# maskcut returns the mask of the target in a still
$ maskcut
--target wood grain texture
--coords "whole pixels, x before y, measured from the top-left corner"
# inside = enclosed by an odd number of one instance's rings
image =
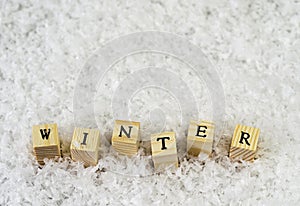
[[[253,161],[254,159],[257,147],[260,131],[258,128],[251,127],[238,124],[235,129],[231,142],[230,150],[229,152],[229,156],[233,159],[240,159],[248,161]]]
[[[47,146],[58,145],[59,145],[59,140],[58,133],[57,124],[43,124],[39,125],[34,125],[32,128],[33,147]],[[43,138],[41,134],[41,130],[44,132],[45,129],[48,134],[49,128],[50,130],[49,137],[47,138]]]
[[[33,151],[37,160],[40,164],[44,164],[44,160],[45,158],[50,159],[61,156],[60,147],[60,143],[59,139],[58,132],[57,124],[43,124],[39,125],[34,125],[32,128]]]
[[[70,148],[71,156],[73,160],[83,162],[85,166],[96,165],[98,162],[99,155],[100,137],[100,132],[98,129],[80,128],[75,128],[74,131],[72,140]]]
[[[212,153],[212,149],[214,136],[214,132],[215,126],[213,122],[205,121],[206,120],[201,120],[199,121],[191,121],[189,126],[187,140],[187,147],[188,155],[194,156],[198,156],[201,152],[202,153],[209,155]]]
[[[155,169],[158,170],[168,167],[172,167],[173,165],[176,169],[178,167],[178,163],[177,150],[176,143],[175,132],[163,132],[165,133],[153,134],[151,136],[151,140],[152,160],[153,160]],[[165,138],[164,140],[161,138]]]
[[[140,138],[140,124],[141,123],[132,121],[116,120],[114,126],[112,137],[112,146],[115,151],[122,155],[132,156],[137,154],[139,148]]]

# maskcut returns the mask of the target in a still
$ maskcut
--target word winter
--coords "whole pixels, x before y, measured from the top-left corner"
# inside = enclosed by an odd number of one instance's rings
[[[85,166],[96,165],[99,159],[100,135],[100,131],[96,129],[83,128],[75,127],[70,147],[71,157],[73,160],[83,162]],[[60,143],[58,133],[57,124],[43,124],[33,126],[32,130],[33,146],[34,153],[39,164],[44,164],[44,158],[53,158],[61,156],[60,149]],[[164,132],[157,134],[151,134],[151,151],[153,163],[156,171],[167,167],[178,168],[178,160],[176,144],[176,137],[175,132]],[[116,120],[113,130],[112,137],[112,148],[120,155],[134,156],[138,153],[140,141],[140,123],[132,121]],[[197,156],[201,154],[211,155],[213,147],[214,134],[215,126],[213,122],[201,120],[202,121],[191,121],[188,129],[187,142],[187,152],[188,156]],[[260,130],[256,128],[241,125],[237,125],[234,131],[229,152],[229,157],[235,160],[239,160],[254,161]]]

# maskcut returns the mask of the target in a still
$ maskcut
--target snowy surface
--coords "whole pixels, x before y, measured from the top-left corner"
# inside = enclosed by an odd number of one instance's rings
[[[1,100],[0,115],[1,122],[0,167],[0,205],[122,205],[139,205],[143,204],[164,205],[297,205],[300,201],[300,150],[299,146],[300,100],[300,2],[296,1],[149,1],[62,1],[11,1],[1,0],[0,5],[0,96]],[[180,168],[174,173],[168,170],[159,174],[153,172],[151,156],[140,155],[133,159],[117,156],[110,148],[109,140],[117,113],[111,105],[118,85],[139,69],[150,67],[162,68],[179,76],[193,93],[200,114],[198,118],[211,119],[213,111],[209,91],[204,83],[195,77],[187,65],[175,58],[157,53],[140,53],[131,55],[121,60],[111,67],[95,89],[94,104],[95,120],[102,136],[101,159],[96,167],[83,168],[82,164],[69,161],[69,148],[72,134],[75,124],[73,107],[75,88],[80,78],[79,74],[95,51],[110,40],[129,34],[149,30],[170,32],[183,37],[202,49],[217,71],[223,87],[226,102],[224,124],[218,125],[222,130],[218,137],[220,141],[212,158],[203,160],[197,159],[185,160],[184,155],[184,140],[188,122],[182,122],[182,107],[173,95],[159,87],[136,88],[136,94],[129,99],[129,118],[141,122],[143,139],[156,130],[176,130],[180,155]],[[38,166],[32,153],[31,127],[35,124],[57,122],[64,156],[59,162],[48,161],[42,169]],[[236,123],[259,127],[261,131],[257,159],[254,163],[243,163],[231,162],[227,156],[228,145]]]

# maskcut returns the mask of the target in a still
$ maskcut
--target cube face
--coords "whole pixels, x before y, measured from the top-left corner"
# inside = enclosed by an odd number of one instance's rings
[[[135,143],[140,140],[139,129],[140,131],[140,123],[138,122],[130,121],[116,120],[114,126],[113,134],[112,137],[112,141],[116,140],[119,141],[131,143]]]
[[[166,162],[158,163],[154,162],[154,167],[156,171],[161,171],[167,168],[170,169],[174,169],[178,168],[178,162],[177,160],[175,161]]]
[[[71,156],[73,160],[83,162],[85,166],[96,165],[98,162],[98,157],[100,142],[100,132],[98,129],[80,128],[75,128],[74,131],[72,140],[70,148],[71,154]]]
[[[256,152],[258,140],[260,132],[261,131],[257,128],[246,126],[241,125],[237,125],[235,129],[231,143],[229,156],[234,159],[238,159],[237,158],[249,161],[253,161]]]
[[[165,133],[153,134],[151,136],[151,143],[152,155],[156,157],[170,155],[177,153],[176,141],[175,134],[174,132],[163,132]]]
[[[140,136],[140,123],[138,122],[130,121],[116,120],[114,126],[112,137],[112,146],[116,152],[117,151],[120,154],[130,156],[137,154],[139,148]]]
[[[60,157],[61,156],[60,149],[60,143],[59,139],[58,134],[57,124],[42,124],[40,125],[34,125],[32,128],[33,148],[34,153],[38,162],[42,165],[44,164],[44,160],[45,158],[52,159],[56,157]]]
[[[188,151],[188,155],[197,157],[198,156],[201,154],[206,155],[206,157],[210,155],[211,155],[212,151],[213,142],[211,141],[212,142],[206,141],[208,142],[196,141],[192,142],[194,143],[188,143],[187,145]]]
[[[171,166],[178,167],[178,162],[177,151],[175,133],[173,132],[166,132],[162,133],[156,134],[151,135],[151,140],[152,158],[155,168],[159,170],[160,169]]]
[[[214,123],[207,121],[202,120],[200,121],[191,121],[189,127],[187,141],[187,148],[188,154],[193,156],[197,156],[201,153],[203,153],[209,155],[211,154],[212,150],[214,134],[214,130],[215,128]]]
[[[98,129],[80,128],[75,128],[74,131],[70,149],[73,149],[86,151],[90,151],[94,152],[94,151],[98,150],[100,143],[100,132]]]
[[[40,125],[34,125],[32,128],[33,146],[33,147],[48,146],[58,145],[60,144],[59,141],[58,133],[57,124],[42,124]]]

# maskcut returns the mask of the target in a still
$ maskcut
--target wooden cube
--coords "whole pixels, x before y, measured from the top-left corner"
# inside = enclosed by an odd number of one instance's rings
[[[238,124],[235,129],[231,143],[229,156],[233,159],[240,159],[248,161],[253,161],[255,156],[260,130],[257,128],[246,126],[240,125]]]
[[[116,120],[114,126],[112,137],[112,146],[114,150],[123,155],[132,156],[137,154],[139,148],[140,136],[140,123],[138,122],[130,121]]]
[[[44,164],[44,158],[48,158],[49,159],[62,156],[61,155],[60,150],[60,143],[59,139],[58,134],[57,124],[44,124],[40,125],[34,125],[32,128],[33,147],[34,153],[36,157],[39,164]]]
[[[214,127],[215,129],[214,123],[207,121],[201,120],[203,121],[191,121],[189,127],[187,141],[187,147],[188,155],[194,156],[198,156],[199,154],[210,155],[212,152],[213,141],[214,135]]]
[[[100,131],[97,129],[79,128],[75,128],[74,131],[72,140],[70,148],[71,156],[73,160],[83,162],[85,166],[92,166],[97,165],[99,156],[100,136]]]
[[[176,143],[175,132],[163,132],[165,133],[153,134],[151,136],[151,141],[152,159],[156,170],[161,170],[167,167],[171,167],[176,168],[178,167],[178,163],[177,150]]]

